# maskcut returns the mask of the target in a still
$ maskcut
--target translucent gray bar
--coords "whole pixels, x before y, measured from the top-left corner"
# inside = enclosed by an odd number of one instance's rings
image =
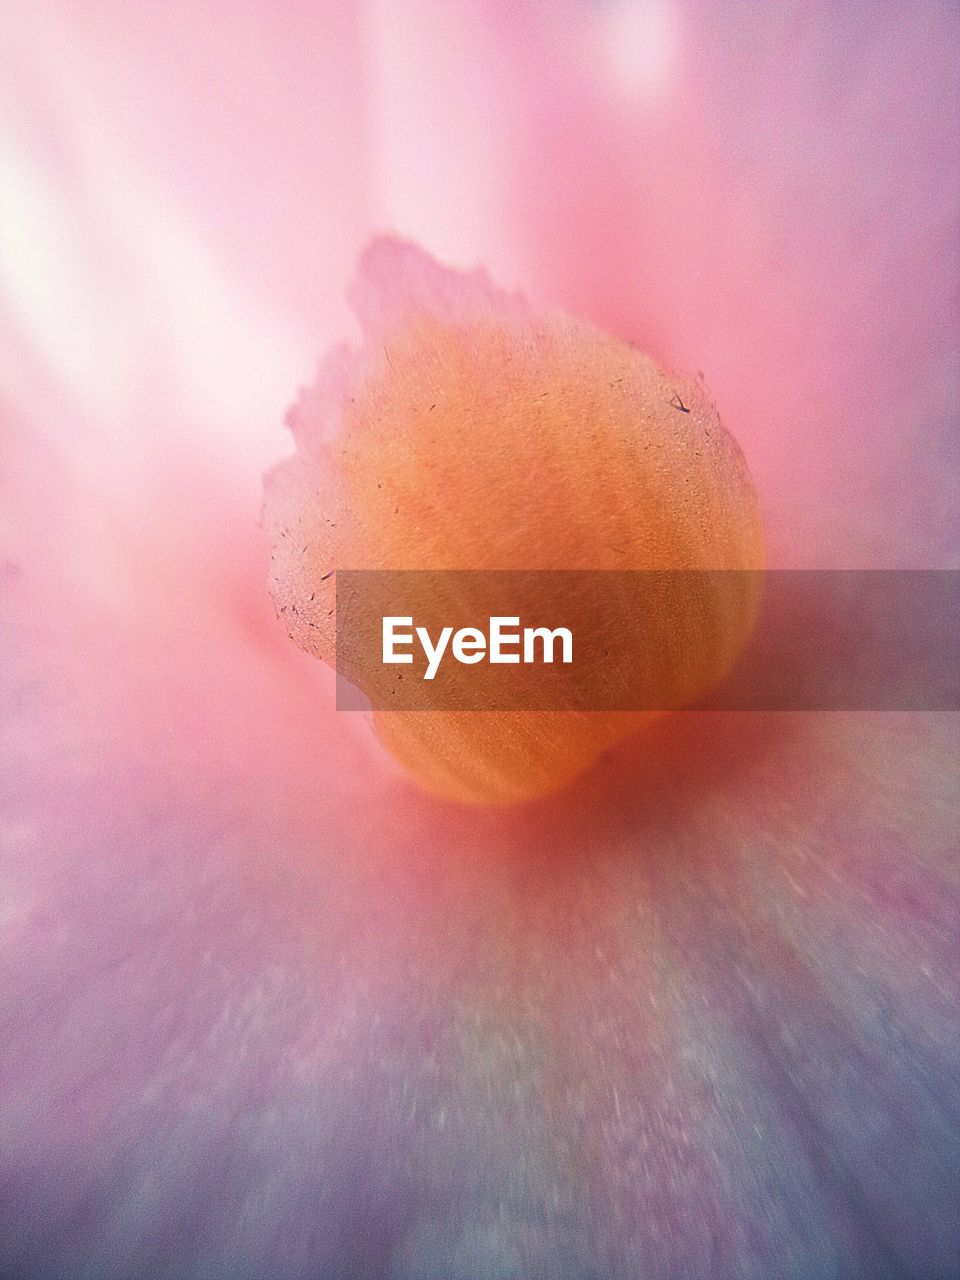
[[[348,571],[337,571],[337,704],[340,709],[548,711],[568,710],[629,711],[670,710],[682,705],[721,710],[947,711],[960,709],[960,573],[951,570],[703,571]],[[486,660],[467,667],[454,660],[449,648],[433,680],[424,679],[425,664],[385,666],[382,661],[382,619],[386,615],[411,617],[434,635],[441,625],[481,627],[492,616],[510,616],[553,627],[569,626],[565,608],[575,618],[572,664],[493,666]],[[708,694],[691,703],[665,690],[654,672],[671,645],[710,643],[711,610],[692,622],[685,612],[678,627],[692,626],[689,636],[668,633],[650,621],[665,600],[749,600],[755,593],[760,603],[755,629],[729,674]]]

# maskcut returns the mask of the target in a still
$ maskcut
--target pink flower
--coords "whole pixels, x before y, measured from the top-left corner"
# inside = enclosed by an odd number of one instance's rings
[[[877,14],[864,3],[755,9],[653,0],[594,3],[96,3],[14,0],[0,16],[0,481],[4,616],[0,936],[0,1271],[17,1276],[526,1277],[956,1275],[960,1253],[960,1072],[956,716],[944,713],[683,714],[664,722],[654,743],[629,745],[564,797],[520,811],[476,814],[424,798],[378,765],[333,704],[331,677],[277,631],[267,594],[266,546],[256,525],[262,472],[290,451],[282,414],[322,348],[351,331],[343,294],[362,244],[384,227],[636,342],[670,365],[702,371],[757,480],[771,561],[790,567],[956,567],[957,14],[927,2]]]

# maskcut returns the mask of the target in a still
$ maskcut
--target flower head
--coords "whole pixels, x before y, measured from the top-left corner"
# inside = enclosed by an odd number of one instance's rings
[[[345,332],[344,288],[360,247],[382,228],[416,239],[445,263],[484,264],[543,315],[558,308],[650,353],[660,367],[700,370],[751,466],[771,564],[805,567],[939,567],[956,565],[957,247],[957,7],[934,0],[897,6],[466,0],[352,3],[10,0],[0,7],[0,540],[0,802],[0,1273],[19,1276],[390,1277],[831,1277],[956,1276],[960,1245],[960,1053],[956,716],[943,713],[685,714],[663,718],[560,795],[515,810],[462,810],[377,767],[334,706],[330,673],[287,641],[270,608],[265,532],[257,526],[263,474],[289,452],[282,412],[316,352]],[[328,451],[311,410],[297,429],[304,466]]]

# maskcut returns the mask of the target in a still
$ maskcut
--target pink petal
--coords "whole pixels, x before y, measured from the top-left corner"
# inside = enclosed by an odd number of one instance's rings
[[[0,23],[17,37],[0,83],[20,186],[54,283],[46,292],[4,258],[2,540],[4,611],[0,953],[0,1268],[15,1274],[326,1276],[957,1275],[960,1140],[955,716],[682,716],[665,725],[654,761],[625,752],[559,806],[479,819],[414,796],[342,729],[324,673],[278,637],[265,599],[265,552],[253,523],[259,470],[287,447],[276,422],[310,352],[342,332],[341,286],[366,231],[366,184],[353,168],[359,84],[377,97],[364,121],[410,187],[378,192],[402,233],[655,346],[672,363],[703,368],[758,477],[784,564],[951,564],[956,360],[951,353],[957,177],[945,104],[956,93],[955,14],[923,3],[869,21],[859,5],[772,13],[750,27],[734,8],[672,10],[677,92],[656,68],[633,90],[600,35],[615,6],[410,6],[405,24],[387,4],[372,9],[382,60],[358,76],[359,33],[332,8],[149,6],[8,6]],[[170,277],[186,243],[213,273]],[[428,76],[409,60],[425,31]]]

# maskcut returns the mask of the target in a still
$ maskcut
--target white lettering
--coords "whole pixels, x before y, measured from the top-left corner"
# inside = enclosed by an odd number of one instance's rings
[[[426,628],[416,627],[416,633],[420,641],[428,660],[428,666],[424,678],[428,680],[434,679],[442,657],[450,638],[453,633],[453,628],[448,626],[442,629],[436,646],[433,645]]]
[[[481,630],[473,628],[462,628],[456,634],[453,641],[452,649],[454,656],[459,662],[467,664],[474,664],[482,661],[486,651],[486,638]]]
[[[413,627],[413,618],[408,616],[383,616],[382,651],[384,664],[413,664],[413,653],[398,651],[398,646],[411,646],[418,641],[427,661],[423,679],[434,680],[449,646],[456,661],[468,665],[477,664],[487,657],[491,664],[533,664],[539,661],[549,665],[554,662],[557,642],[560,646],[560,661],[565,664],[572,663],[573,636],[569,629],[560,627],[553,630],[543,627],[521,629],[519,617],[493,616],[489,618],[489,640],[482,630],[472,627],[459,628],[455,633],[452,626],[443,626],[435,643],[425,626]],[[504,647],[517,647],[521,652],[507,652]]]
[[[510,634],[504,632],[503,626],[519,628],[520,622],[519,617],[507,617],[495,616],[490,618],[490,663],[516,664],[520,662],[520,654],[503,653],[502,644],[519,645],[520,641],[520,636],[518,632]]]
[[[397,644],[412,644],[413,638],[412,633],[398,634],[395,629],[399,626],[412,626],[412,617],[392,616],[384,616],[383,621],[382,638],[383,664],[413,664],[413,654],[397,654],[396,649]]]
[[[537,637],[542,640],[543,661],[548,664],[554,662],[554,642],[559,636],[562,647],[562,662],[568,664],[572,662],[572,633],[567,629],[562,627],[551,631],[546,628],[524,628],[524,663],[532,663],[536,662],[534,641]]]

